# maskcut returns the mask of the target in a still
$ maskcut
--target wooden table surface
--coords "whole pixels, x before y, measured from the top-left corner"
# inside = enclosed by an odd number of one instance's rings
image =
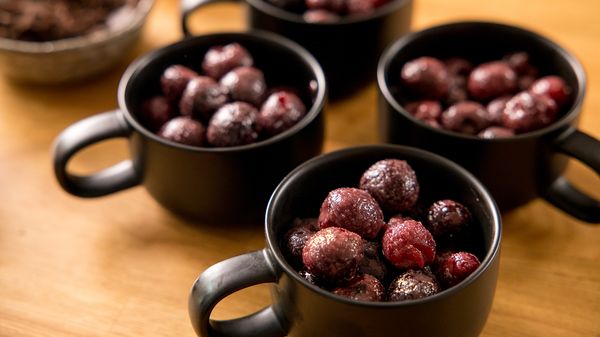
[[[0,77],[0,336],[194,336],[187,314],[187,292],[199,273],[214,263],[264,246],[262,227],[212,227],[190,224],[174,217],[153,201],[143,188],[136,188],[107,197],[85,200],[68,195],[59,188],[51,169],[51,143],[60,131],[77,120],[116,107],[116,88],[122,72],[133,57],[181,38],[178,21],[178,3],[174,0],[158,0],[152,12],[141,42],[132,56],[113,71],[83,84],[53,87],[19,86]],[[542,200],[537,200],[504,216],[504,237],[498,286],[492,311],[482,336],[600,336],[600,227],[583,224],[558,211]],[[580,126],[583,131],[600,138],[600,4],[597,0],[515,0],[493,1],[457,0],[416,0],[413,29],[457,19],[488,19],[517,24],[543,33],[577,55],[586,68],[589,84]],[[326,151],[352,145],[376,142],[376,87],[372,85],[351,98],[332,104],[326,112]],[[218,4],[193,17],[195,33],[242,29],[244,18],[242,5]],[[260,285],[237,293],[220,303],[214,313],[214,318],[232,318],[255,311],[269,303],[268,285]],[[78,172],[91,172],[128,156],[125,141],[110,141],[93,147],[77,157],[71,167]],[[581,164],[573,163],[566,174],[590,193],[600,198],[600,179]]]

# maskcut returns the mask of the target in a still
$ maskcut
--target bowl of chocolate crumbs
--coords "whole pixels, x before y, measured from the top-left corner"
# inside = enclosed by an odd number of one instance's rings
[[[51,84],[76,81],[108,70],[129,53],[139,37],[147,16],[153,4],[154,0],[1,0],[0,5],[0,71],[7,77],[20,82]]]

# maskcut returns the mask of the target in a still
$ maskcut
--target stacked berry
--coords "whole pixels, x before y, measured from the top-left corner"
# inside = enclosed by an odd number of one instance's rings
[[[298,270],[300,275],[312,283],[341,296],[364,301],[400,301],[425,297],[457,284],[471,274],[480,265],[479,258],[466,250],[461,238],[473,229],[470,225],[472,217],[468,209],[458,202],[446,199],[433,202],[424,215],[419,209],[420,186],[415,172],[405,160],[387,159],[377,162],[365,171],[360,179],[359,188],[343,187],[330,191],[322,205],[317,219],[296,219],[282,239],[282,248],[290,263]]]
[[[262,71],[253,66],[253,58],[245,48],[235,42],[227,45],[212,47],[205,55],[201,64],[202,74],[182,65],[173,65],[164,70],[160,80],[162,94],[146,100],[141,107],[141,121],[149,129],[162,137],[179,143],[196,146],[228,147],[249,144],[278,134],[292,127],[306,114],[306,107],[300,98],[288,89],[269,90]]]
[[[305,21],[314,23],[335,22],[344,16],[352,16],[369,14],[388,2],[390,0],[268,0],[273,4],[281,8],[294,12],[301,13]]]
[[[560,109],[568,106],[571,90],[560,76],[549,75],[538,78],[539,70],[531,64],[529,55],[525,52],[516,52],[505,56],[502,60],[497,60],[474,66],[466,59],[452,58],[444,61],[431,57],[421,57],[405,63],[400,73],[403,93],[415,100],[405,104],[405,109],[416,118],[433,127],[486,138],[499,138],[536,130],[551,124],[558,118]]]

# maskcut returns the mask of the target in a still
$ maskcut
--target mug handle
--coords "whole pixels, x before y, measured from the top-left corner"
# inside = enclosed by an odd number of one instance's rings
[[[196,10],[201,7],[211,4],[223,2],[241,2],[241,0],[181,0],[181,23],[182,31],[185,37],[192,36],[188,26],[188,20],[190,15]]]
[[[600,223],[600,202],[593,197],[589,196],[572,185],[565,177],[562,176],[555,180],[546,192],[544,198],[557,207],[569,214],[581,220],[592,224],[596,224]],[[570,156],[579,160],[595,171],[598,174],[600,174],[600,141],[576,129],[571,129],[563,134],[555,143],[556,149],[560,152]]]
[[[198,336],[205,337],[284,337],[288,333],[284,328],[281,320],[274,311],[272,305],[250,315],[236,319],[219,321],[210,319],[210,314],[218,302],[227,296],[244,288],[263,283],[276,282],[279,274],[266,249],[264,249],[228,259],[211,266],[201,274],[195,282],[190,292],[189,299],[189,313],[192,324]]]
[[[125,160],[101,171],[87,176],[80,176],[68,172],[67,165],[70,159],[79,151],[88,146],[106,139],[119,137],[128,138],[131,133],[131,129],[119,110],[115,110],[86,118],[70,126],[61,133],[55,141],[53,154],[55,175],[62,188],[71,194],[82,197],[97,197],[109,194],[132,187],[140,183],[140,178],[133,168],[132,160]]]

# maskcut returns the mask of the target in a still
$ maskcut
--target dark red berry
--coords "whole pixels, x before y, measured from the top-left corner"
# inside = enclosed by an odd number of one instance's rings
[[[524,75],[525,76],[520,76],[518,80],[518,86],[519,90],[523,91],[525,90],[529,90],[534,82],[536,81],[536,78],[534,76]]]
[[[406,269],[414,268],[419,269],[434,261],[436,245],[430,232],[418,221],[409,219],[392,217],[389,221],[382,240],[382,245],[383,253],[387,260],[397,268]]]
[[[253,58],[247,50],[238,43],[232,43],[224,46],[216,46],[209,49],[205,55],[202,64],[202,68],[205,74],[216,80],[220,79],[223,75],[237,67],[244,66],[253,66]]]
[[[297,266],[302,266],[302,251],[307,241],[317,230],[317,219],[313,218],[308,219],[295,219],[290,229],[283,235],[283,244],[284,252],[291,264]]]
[[[514,130],[516,134],[535,130],[551,124],[557,117],[558,108],[554,100],[546,96],[538,95],[525,91],[518,94],[508,101],[502,115],[502,123],[504,127]]]
[[[311,9],[306,11],[303,15],[303,19],[307,22],[312,23],[318,23],[335,22],[341,18],[335,13],[325,9]]]
[[[509,95],[513,93],[517,90],[517,76],[513,69],[505,62],[501,61],[494,61],[486,63],[480,65],[473,70],[470,75],[467,84],[469,95],[475,99],[481,101],[487,101],[500,96]]]
[[[198,76],[189,81],[187,86],[184,91],[179,104],[179,108],[182,115],[187,116],[194,116],[204,121],[208,121],[214,112],[222,106],[228,101],[227,90],[211,78],[206,76]]]
[[[279,91],[271,94],[262,105],[258,119],[258,124],[261,131],[270,136],[278,134],[292,127],[306,115],[306,107],[297,95],[287,91]]]
[[[253,143],[258,139],[258,135],[256,122],[258,114],[257,110],[252,105],[242,102],[236,102],[225,105],[217,110],[210,120],[207,130],[207,138],[209,143],[214,146],[222,146],[222,147],[243,145]]]
[[[385,294],[385,289],[379,280],[374,276],[367,274],[358,276],[351,280],[346,284],[337,287],[332,290],[334,294],[359,301],[370,301],[374,302],[383,301]]]
[[[323,9],[339,14],[345,12],[346,8],[346,0],[305,0],[306,7],[309,9]]]
[[[507,102],[513,97],[509,96],[502,96],[495,99],[488,103],[486,107],[487,113],[487,119],[490,125],[502,125],[502,114]]]
[[[443,112],[441,116],[441,124],[445,129],[462,133],[474,135],[489,125],[488,114],[485,108],[479,103],[471,101],[463,101],[453,105]]]
[[[423,270],[408,270],[400,275],[392,281],[388,288],[387,297],[389,301],[401,301],[418,299],[430,296],[438,293],[441,289],[438,283],[430,272]]]
[[[450,58],[444,61],[444,63],[449,74],[454,75],[458,75],[462,77],[467,77],[473,69],[473,65],[467,60],[463,58],[455,57],[454,58]]]
[[[445,66],[440,60],[430,57],[421,57],[414,60],[407,62],[403,67],[401,71],[401,79],[404,86],[421,97],[428,99],[445,99],[448,93],[450,78]]]
[[[478,137],[485,139],[490,139],[505,138],[510,137],[514,135],[514,131],[510,129],[502,127],[497,126],[493,126],[485,129],[481,131],[478,135]]]
[[[360,262],[363,258],[364,247],[362,238],[358,234],[339,227],[328,227],[319,231],[310,237],[303,249],[303,262],[307,270],[321,280],[327,283],[337,283],[352,279],[356,276]]]
[[[335,227],[339,227],[347,229],[358,234],[365,239],[372,239],[376,237],[384,225],[383,213],[376,201],[369,193],[363,190],[355,188],[339,188],[329,192],[321,207],[318,222],[320,228]]]
[[[530,55],[526,52],[515,52],[505,56],[502,61],[506,62],[518,75],[531,75],[535,76],[537,71],[532,69],[533,67],[530,62]]]
[[[447,252],[439,255],[436,259],[435,273],[438,279],[444,286],[449,287],[456,285],[467,277],[480,266],[480,262],[476,256],[467,252],[454,252],[456,253]]]
[[[465,228],[469,223],[471,219],[471,215],[467,207],[455,201],[446,199],[435,202],[429,207],[427,217],[427,227],[429,230],[436,238],[456,234]]]
[[[360,273],[364,274],[368,274],[372,275],[382,281],[386,278],[388,269],[383,259],[382,251],[380,242],[376,242],[364,240],[363,242],[364,246],[364,257],[359,266]]]
[[[467,89],[467,78],[459,75],[451,75],[449,83],[449,89],[447,97],[445,101],[449,104],[454,104],[463,101],[467,100],[468,96]]]
[[[154,132],[158,130],[170,119],[174,116],[175,112],[171,106],[168,100],[163,96],[155,96],[143,102],[141,110],[140,118],[143,124],[150,130]]]
[[[554,100],[558,107],[562,107],[569,101],[571,90],[566,84],[564,80],[560,77],[556,76],[546,76],[539,79],[532,84],[530,88],[531,92],[538,95],[544,95],[549,97]]]
[[[160,80],[161,89],[163,93],[172,104],[177,104],[190,80],[198,76],[196,72],[191,69],[181,65],[171,65],[163,73]]]
[[[424,100],[408,103],[406,106],[406,110],[412,115],[416,118],[423,121],[430,120],[435,120],[437,121],[440,117],[442,112],[442,108],[441,104],[437,101],[429,100]]]
[[[367,169],[363,174],[360,180],[360,188],[367,191],[379,204],[382,209],[388,212],[398,212],[407,211],[413,208],[418,200],[419,192],[419,185],[416,174],[410,165],[405,160],[389,159],[385,159],[377,162]]]
[[[350,15],[364,15],[369,14],[388,1],[384,0],[346,0],[347,8],[347,13]]]
[[[235,101],[244,101],[252,104],[258,107],[263,101],[266,90],[266,83],[263,73],[259,69],[252,67],[238,67],[229,72],[222,77],[220,81],[220,84],[227,89],[231,98]]]
[[[184,116],[174,118],[164,124],[158,132],[159,136],[172,141],[188,145],[197,146],[202,146],[205,142],[205,129],[202,124],[188,117],[182,117]]]

